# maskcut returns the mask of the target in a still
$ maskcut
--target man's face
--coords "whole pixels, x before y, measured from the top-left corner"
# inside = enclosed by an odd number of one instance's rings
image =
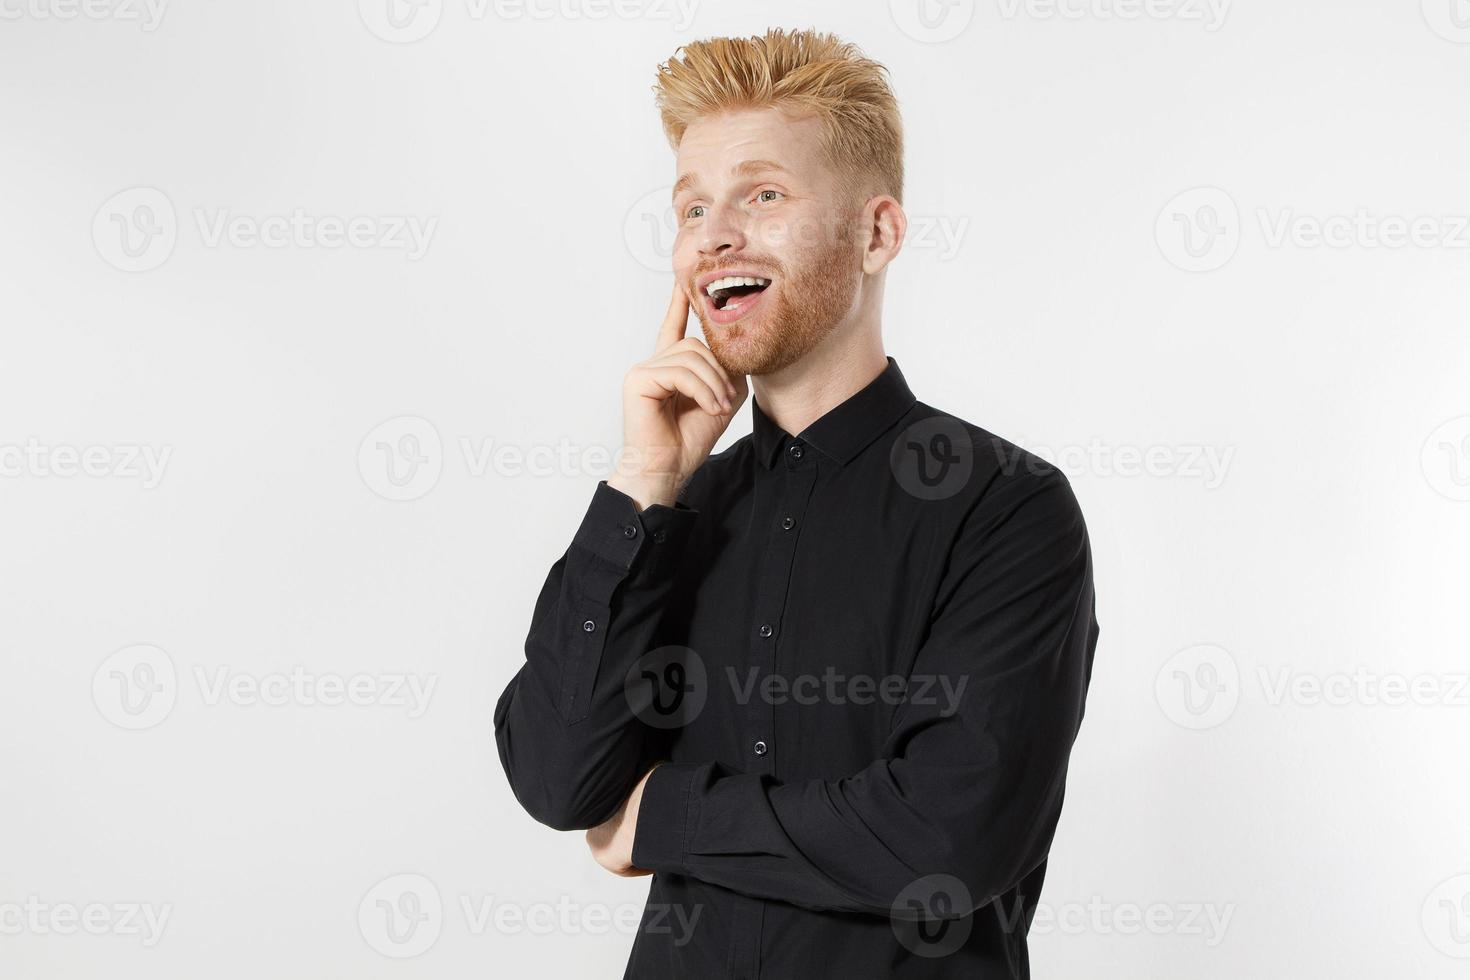
[[[842,199],[838,179],[819,147],[819,120],[809,117],[794,122],[772,109],[744,110],[703,118],[688,127],[679,146],[673,208],[679,227],[674,246],[674,271],[689,295],[712,353],[728,373],[746,375],[768,374],[796,361],[844,322],[855,306],[862,272],[861,246],[852,235],[859,205]],[[739,287],[710,296],[705,284],[731,274],[767,279],[769,286]]]

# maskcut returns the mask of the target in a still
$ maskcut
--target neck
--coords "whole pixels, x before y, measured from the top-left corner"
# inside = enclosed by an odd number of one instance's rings
[[[813,422],[867,386],[887,368],[887,362],[880,334],[866,331],[844,344],[820,344],[795,362],[775,372],[751,377],[753,394],[763,412],[788,433],[796,435]]]

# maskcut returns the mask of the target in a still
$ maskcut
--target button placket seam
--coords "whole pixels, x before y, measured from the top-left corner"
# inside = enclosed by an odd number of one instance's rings
[[[783,623],[801,525],[817,476],[814,463],[788,465],[785,484],[772,512],[772,523],[767,532],[767,550],[763,560],[764,570],[757,621],[773,625],[772,636],[754,638],[756,654],[754,661],[760,669],[757,691],[764,690],[764,677],[776,675],[784,633]],[[748,766],[751,771],[775,775],[780,748],[776,734],[776,705],[773,699],[758,695],[752,698],[746,716],[748,728],[746,739]],[[796,534],[780,526],[777,517],[796,517]],[[753,752],[756,742],[765,742],[767,750],[764,754]],[[761,643],[770,643],[769,649],[760,649]]]

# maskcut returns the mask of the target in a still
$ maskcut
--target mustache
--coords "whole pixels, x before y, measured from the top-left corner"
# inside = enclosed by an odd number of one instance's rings
[[[708,265],[695,268],[690,274],[689,278],[692,283],[708,274],[728,273],[737,271],[748,272],[752,271],[764,278],[775,278],[782,270],[780,266],[772,263],[756,262],[725,262],[717,265]]]

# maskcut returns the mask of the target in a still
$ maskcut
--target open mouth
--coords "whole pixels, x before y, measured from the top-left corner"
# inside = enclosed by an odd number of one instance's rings
[[[771,280],[763,277],[749,276],[725,276],[712,281],[703,290],[713,312],[721,314],[716,318],[724,323],[739,316],[756,305],[759,297],[771,284]]]

